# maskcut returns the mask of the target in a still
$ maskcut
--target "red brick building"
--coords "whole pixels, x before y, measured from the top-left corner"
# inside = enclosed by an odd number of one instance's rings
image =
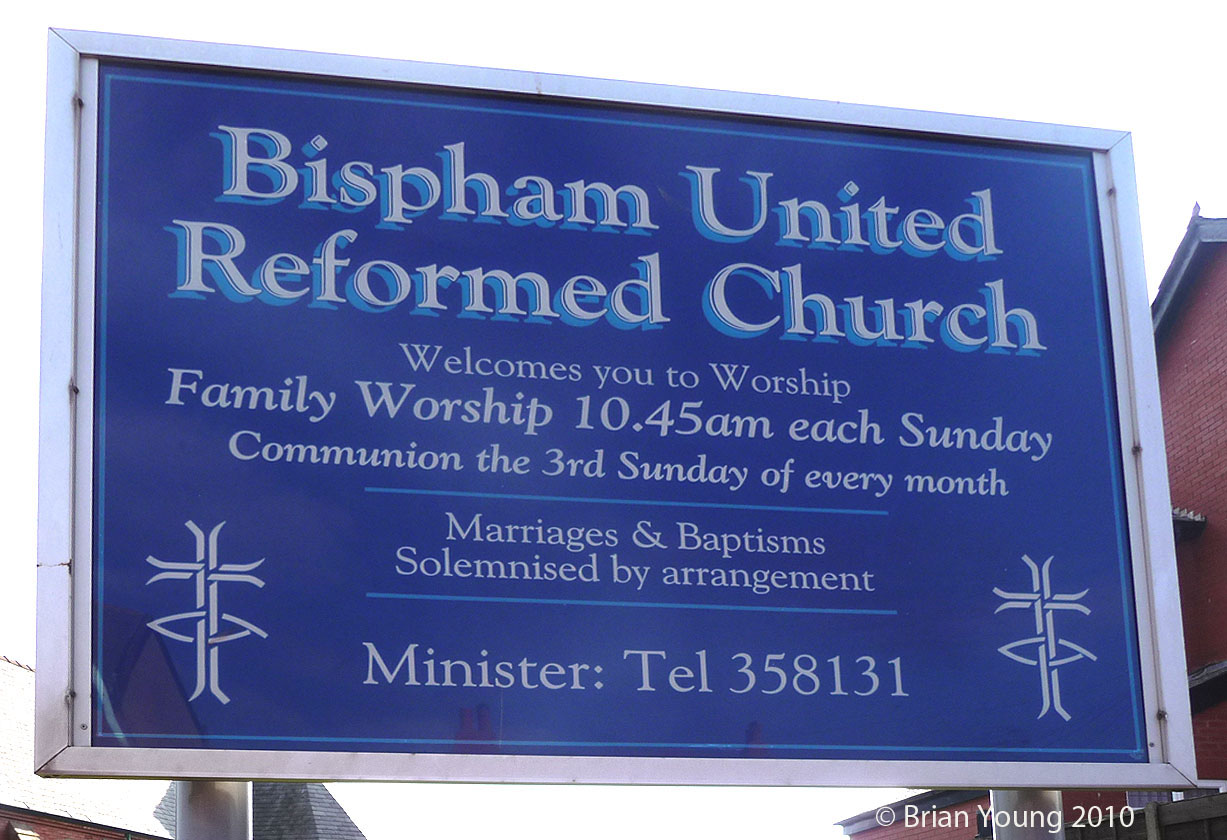
[[[1199,790],[1176,794],[1176,798],[1227,789],[1227,590],[1227,219],[1208,219],[1195,215],[1160,285],[1152,309],[1169,470]],[[989,802],[987,790],[930,791],[890,805],[895,822],[884,827],[875,810],[839,822],[845,833],[862,840],[961,840],[992,835],[981,820]],[[1067,824],[1092,805],[1119,807],[1172,798],[1167,793],[1065,791],[1063,802]]]
[[[1198,773],[1201,779],[1227,780],[1227,641],[1227,621],[1222,613],[1227,602],[1227,437],[1227,237],[1227,219],[1205,219],[1195,216],[1166,274],[1152,307],[1167,444],[1172,501],[1176,509],[1177,553]]]

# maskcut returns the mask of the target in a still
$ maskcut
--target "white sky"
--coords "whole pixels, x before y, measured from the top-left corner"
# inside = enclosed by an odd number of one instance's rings
[[[1120,2],[893,2],[860,3],[795,0],[745,4],[672,4],[665,0],[623,0],[619,3],[363,0],[318,5],[219,0],[199,4],[113,0],[46,0],[6,12],[2,65],[6,114],[0,142],[8,200],[0,208],[3,299],[0,326],[0,532],[7,535],[7,550],[0,558],[0,655],[33,662],[33,615],[41,174],[46,30],[49,26],[581,75],[1128,130],[1133,136],[1148,280],[1152,295],[1198,201],[1207,216],[1227,216],[1227,111],[1218,95],[1227,3],[1177,0],[1128,7]],[[831,822],[898,796],[898,791],[770,790],[350,785],[334,789],[372,840],[444,834],[450,838],[657,837],[838,836]]]

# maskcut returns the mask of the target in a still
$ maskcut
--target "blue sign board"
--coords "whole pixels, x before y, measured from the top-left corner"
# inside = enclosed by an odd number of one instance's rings
[[[677,109],[103,61],[99,75],[94,353],[92,746],[553,756],[1139,763],[1149,760],[1097,186],[1090,152]]]

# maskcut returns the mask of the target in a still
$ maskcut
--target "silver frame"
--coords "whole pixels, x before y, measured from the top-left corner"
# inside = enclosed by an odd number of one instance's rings
[[[1130,136],[1120,132],[765,96],[570,77],[62,30],[49,31],[40,415],[36,736],[36,770],[42,775],[201,779],[398,780],[929,787],[1174,788],[1195,786],[1194,754],[1156,367],[1144,278]],[[1117,381],[1149,760],[1142,764],[939,761],[564,757],[125,748],[91,747],[91,494],[94,201],[98,63],[99,58],[122,58],[478,90],[798,119],[813,122],[1055,146],[1093,154]]]

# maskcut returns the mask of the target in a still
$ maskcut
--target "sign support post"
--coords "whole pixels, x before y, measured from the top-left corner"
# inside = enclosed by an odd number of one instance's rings
[[[252,782],[238,781],[178,781],[176,785],[176,837],[180,840],[252,840]]]
[[[1022,789],[990,790],[990,804],[993,817],[993,837],[997,840],[1064,840],[1062,793],[1058,790]],[[999,813],[1007,816],[998,819]]]

